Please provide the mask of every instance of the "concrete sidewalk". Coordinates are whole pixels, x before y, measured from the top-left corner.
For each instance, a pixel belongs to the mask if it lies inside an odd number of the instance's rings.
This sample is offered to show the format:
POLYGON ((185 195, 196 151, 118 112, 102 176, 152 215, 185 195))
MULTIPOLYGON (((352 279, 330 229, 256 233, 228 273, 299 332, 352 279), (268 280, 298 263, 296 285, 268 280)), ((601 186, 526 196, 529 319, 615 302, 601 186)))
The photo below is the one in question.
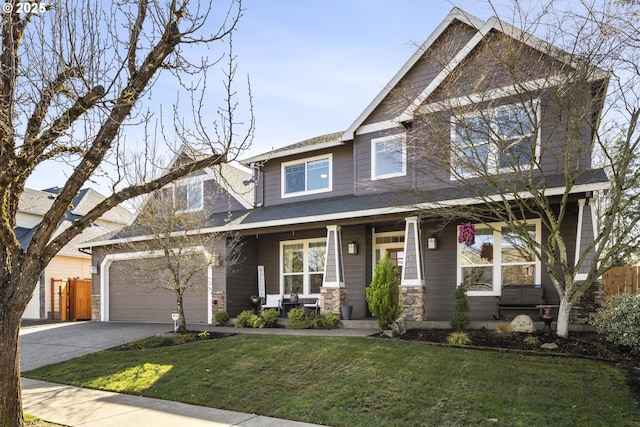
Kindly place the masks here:
POLYGON ((69 426, 92 426, 109 427, 134 426, 173 427, 177 426, 194 427, 200 426, 287 427, 302 427, 316 426, 313 424, 291 421, 256 415, 185 404, 176 402, 81 388, 23 378, 23 412, 38 416, 47 421, 69 426))

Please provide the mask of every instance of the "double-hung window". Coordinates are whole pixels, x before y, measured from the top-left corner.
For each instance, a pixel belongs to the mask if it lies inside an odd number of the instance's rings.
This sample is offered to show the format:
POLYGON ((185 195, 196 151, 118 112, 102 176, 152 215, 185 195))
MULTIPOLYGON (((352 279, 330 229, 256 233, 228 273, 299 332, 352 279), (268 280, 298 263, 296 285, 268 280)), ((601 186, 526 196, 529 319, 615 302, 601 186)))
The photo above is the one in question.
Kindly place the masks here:
POLYGON ((374 138, 371 142, 371 156, 372 160, 371 171, 371 176, 372 180, 389 178, 393 177, 406 175, 406 136, 403 134, 399 135, 387 136, 380 138, 374 138))
POLYGON ((535 162, 538 133, 538 114, 537 102, 533 102, 529 105, 507 105, 487 110, 460 115, 452 116, 451 131, 452 148, 451 159, 454 176, 471 176, 521 170, 532 166, 535 162))
POLYGON ((203 181, 185 180, 175 184, 174 189, 174 205, 177 213, 201 210, 203 207, 203 181))
POLYGON ((320 294, 324 276, 326 245, 326 239, 315 239, 311 240, 305 240, 281 242, 281 293, 287 295, 294 293, 307 295, 314 294, 320 294))
POLYGON ((332 173, 332 156, 330 155, 321 156, 288 162, 282 163, 282 197, 290 197, 300 195, 331 191, 332 173))
MULTIPOLYGON (((500 295, 502 286, 511 284, 528 285, 540 283, 540 263, 532 249, 523 235, 514 231, 508 224, 491 224, 491 226, 476 225, 475 243, 469 247, 462 243, 458 243, 458 279, 456 283, 464 284, 469 296, 500 295)), ((531 220, 526 227, 529 237, 533 241, 540 242, 540 220, 531 220)))

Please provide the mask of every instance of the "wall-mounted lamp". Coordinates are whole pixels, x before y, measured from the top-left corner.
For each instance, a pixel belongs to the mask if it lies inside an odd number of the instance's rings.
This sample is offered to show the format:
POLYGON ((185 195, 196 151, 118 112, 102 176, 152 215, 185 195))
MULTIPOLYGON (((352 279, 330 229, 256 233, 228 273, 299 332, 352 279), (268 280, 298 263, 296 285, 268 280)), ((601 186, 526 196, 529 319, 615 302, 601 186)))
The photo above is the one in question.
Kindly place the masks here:
POLYGON ((437 249, 438 245, 438 241, 437 238, 432 236, 427 239, 427 247, 429 250, 433 250, 437 249))
POLYGON ((90 267, 90 274, 98 274, 99 272, 99 262, 94 263, 96 264, 91 264, 90 267))
POLYGON ((220 256, 218 253, 213 253, 211 256, 211 265, 216 267, 221 265, 221 261, 220 256))
POLYGON ((348 254, 354 255, 358 253, 358 245, 354 240, 353 242, 348 244, 348 254))

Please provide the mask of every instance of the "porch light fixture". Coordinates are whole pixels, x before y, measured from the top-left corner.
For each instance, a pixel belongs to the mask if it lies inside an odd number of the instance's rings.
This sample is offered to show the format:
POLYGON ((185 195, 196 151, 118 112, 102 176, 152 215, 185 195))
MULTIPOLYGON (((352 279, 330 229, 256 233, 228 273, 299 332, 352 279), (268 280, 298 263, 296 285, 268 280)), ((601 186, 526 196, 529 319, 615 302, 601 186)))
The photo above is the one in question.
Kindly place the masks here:
POLYGON ((438 246, 438 241, 436 237, 432 236, 427 239, 427 248, 430 250, 436 250, 438 246))
POLYGON ((220 256, 218 253, 213 253, 211 256, 211 265, 216 267, 221 265, 221 261, 220 256))
POLYGON ((355 240, 354 242, 348 244, 348 254, 354 255, 358 253, 358 246, 355 240))
POLYGON ((96 264, 91 264, 89 268, 90 268, 90 274, 98 274, 99 272, 99 262, 94 263, 96 264))

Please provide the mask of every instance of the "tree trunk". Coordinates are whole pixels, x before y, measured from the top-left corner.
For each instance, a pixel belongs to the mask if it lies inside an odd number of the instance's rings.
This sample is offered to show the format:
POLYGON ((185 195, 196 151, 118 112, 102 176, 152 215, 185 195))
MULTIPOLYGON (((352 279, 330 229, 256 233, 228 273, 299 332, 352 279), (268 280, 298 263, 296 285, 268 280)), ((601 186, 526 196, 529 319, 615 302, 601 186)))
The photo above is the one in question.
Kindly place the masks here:
POLYGON ((0 350, 0 427, 14 427, 23 425, 23 419, 21 393, 19 339, 19 335, 21 315, 21 311, 9 306, 3 305, 0 310, 0 350))
POLYGON ((570 315, 572 307, 572 303, 568 302, 566 297, 561 298, 560 305, 558 312, 557 327, 557 335, 564 338, 567 338, 569 334, 569 327, 570 315))
POLYGON ((177 326, 177 330, 181 332, 187 331, 186 330, 186 322, 184 314, 183 301, 183 297, 181 292, 177 292, 177 305, 179 317, 177 326))

